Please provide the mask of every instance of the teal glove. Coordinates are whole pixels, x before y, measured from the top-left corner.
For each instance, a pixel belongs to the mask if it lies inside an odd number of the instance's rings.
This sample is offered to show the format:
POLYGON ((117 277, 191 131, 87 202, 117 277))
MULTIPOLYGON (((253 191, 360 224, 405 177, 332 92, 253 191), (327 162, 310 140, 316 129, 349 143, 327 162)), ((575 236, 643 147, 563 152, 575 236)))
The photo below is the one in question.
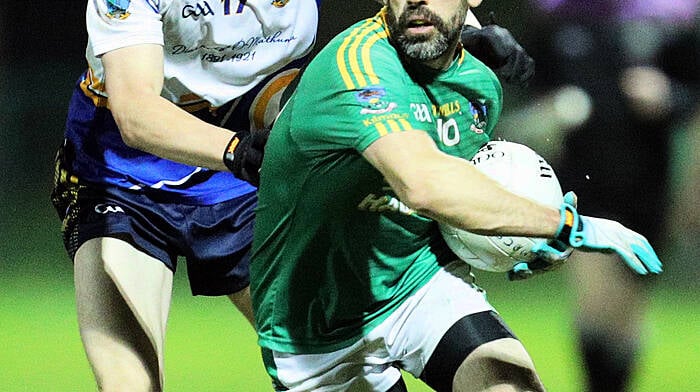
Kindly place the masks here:
MULTIPOLYGON (((652 247, 645 237, 625 227, 616 221, 579 215, 575 206, 565 201, 561 208, 561 221, 556 236, 556 240, 585 252, 617 253, 630 268, 640 275, 657 274, 662 272, 662 264, 652 247)), ((544 258, 561 256, 561 252, 546 245, 534 247, 533 252, 544 258)))

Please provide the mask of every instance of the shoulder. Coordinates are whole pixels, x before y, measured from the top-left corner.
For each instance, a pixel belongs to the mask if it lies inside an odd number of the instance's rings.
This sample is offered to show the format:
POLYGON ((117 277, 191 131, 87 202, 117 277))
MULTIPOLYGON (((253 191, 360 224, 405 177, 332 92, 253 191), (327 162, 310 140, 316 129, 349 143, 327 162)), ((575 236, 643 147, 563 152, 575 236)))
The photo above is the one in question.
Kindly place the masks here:
POLYGON ((389 41, 388 33, 380 15, 363 20, 351 26, 331 40, 326 47, 320 51, 310 68, 316 72, 328 74, 334 74, 340 77, 347 88, 351 89, 368 85, 376 84, 388 74, 387 69, 395 73, 398 66, 402 68, 396 51, 389 41), (334 69, 328 69, 331 64, 334 69))

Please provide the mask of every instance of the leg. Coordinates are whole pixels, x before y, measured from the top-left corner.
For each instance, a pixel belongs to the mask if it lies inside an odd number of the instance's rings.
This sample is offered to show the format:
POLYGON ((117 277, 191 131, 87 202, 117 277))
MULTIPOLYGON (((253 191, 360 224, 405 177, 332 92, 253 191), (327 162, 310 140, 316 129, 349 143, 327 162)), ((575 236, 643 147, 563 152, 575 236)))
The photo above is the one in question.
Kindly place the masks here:
POLYGON ((631 274, 615 255, 574 253, 575 259, 570 264, 577 286, 577 308, 576 321, 582 358, 586 367, 587 383, 591 392, 610 391, 625 391, 635 364, 639 345, 639 334, 646 305, 643 295, 628 295, 644 289, 643 282, 631 274))
POLYGON ((442 338, 425 367, 421 378, 434 389, 445 392, 458 391, 501 391, 505 392, 528 391, 545 391, 537 374, 532 361, 522 344, 518 341, 496 313, 492 312, 481 312, 464 317, 452 326, 442 338))
POLYGON ((235 306, 246 318, 253 326, 254 324, 254 317, 252 308, 252 304, 250 294, 250 287, 248 286, 245 288, 235 293, 227 295, 228 297, 235 306))
POLYGON ((81 337, 100 390, 105 391, 159 391, 163 389, 163 346, 166 322, 169 310, 172 287, 172 272, 161 262, 141 252, 126 242, 115 238, 100 238, 86 241, 76 252, 74 263, 78 320, 81 337))
POLYGON ((545 390, 536 372, 533 362, 520 341, 513 338, 504 338, 483 344, 472 352, 462 363, 455 374, 453 391, 478 391, 501 392, 537 391, 545 390))

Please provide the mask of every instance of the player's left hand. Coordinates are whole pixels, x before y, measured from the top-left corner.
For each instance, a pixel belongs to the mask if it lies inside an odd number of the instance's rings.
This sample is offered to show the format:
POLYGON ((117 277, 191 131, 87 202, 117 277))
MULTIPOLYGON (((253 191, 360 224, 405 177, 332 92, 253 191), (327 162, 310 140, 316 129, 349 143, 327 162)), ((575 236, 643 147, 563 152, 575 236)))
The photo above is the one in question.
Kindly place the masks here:
MULTIPOLYGON (((551 271, 559 268, 567 261, 574 248, 557 240, 553 240, 548 242, 535 245, 532 250, 533 253, 538 254, 537 258, 529 262, 522 262, 515 265, 511 271, 508 271, 507 276, 510 281, 527 279, 536 275, 551 271)), ((577 204, 577 197, 574 192, 570 191, 564 195, 564 202, 575 207, 577 204)))
POLYGON ((509 30, 494 23, 490 23, 480 29, 469 25, 464 25, 461 34, 461 42, 466 50, 490 68, 505 81, 511 84, 525 86, 535 73, 535 62, 515 39, 509 30))
POLYGON ((252 131, 240 131, 235 134, 229 143, 224 153, 223 161, 226 166, 238 178, 246 181, 257 187, 260 181, 260 176, 259 172, 264 156, 264 149, 270 134, 270 129, 263 129, 252 131))

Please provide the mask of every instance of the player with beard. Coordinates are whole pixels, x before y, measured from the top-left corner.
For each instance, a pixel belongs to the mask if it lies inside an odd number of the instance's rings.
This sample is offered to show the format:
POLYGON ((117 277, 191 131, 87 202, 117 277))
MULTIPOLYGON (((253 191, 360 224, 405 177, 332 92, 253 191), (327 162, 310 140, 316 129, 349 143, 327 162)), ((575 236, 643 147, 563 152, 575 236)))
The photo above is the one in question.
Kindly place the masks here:
MULTIPOLYGON (((436 221, 483 234, 543 237, 586 251, 614 251, 621 255, 630 268, 641 274, 661 272, 660 262, 646 239, 610 220, 580 216, 568 198, 558 211, 510 193, 459 157, 470 158, 490 137, 501 113, 502 91, 498 79, 488 67, 461 48, 458 37, 469 6, 478 6, 481 0, 389 0, 376 16, 359 22, 334 38, 311 62, 271 131, 263 162, 251 262, 251 289, 256 325, 265 365, 277 391, 406 391, 401 370, 415 376, 437 391, 544 391, 530 355, 472 280, 468 264, 456 260, 441 237, 436 221)), ((562 253, 548 246, 536 250, 544 264, 563 262, 562 253)))

